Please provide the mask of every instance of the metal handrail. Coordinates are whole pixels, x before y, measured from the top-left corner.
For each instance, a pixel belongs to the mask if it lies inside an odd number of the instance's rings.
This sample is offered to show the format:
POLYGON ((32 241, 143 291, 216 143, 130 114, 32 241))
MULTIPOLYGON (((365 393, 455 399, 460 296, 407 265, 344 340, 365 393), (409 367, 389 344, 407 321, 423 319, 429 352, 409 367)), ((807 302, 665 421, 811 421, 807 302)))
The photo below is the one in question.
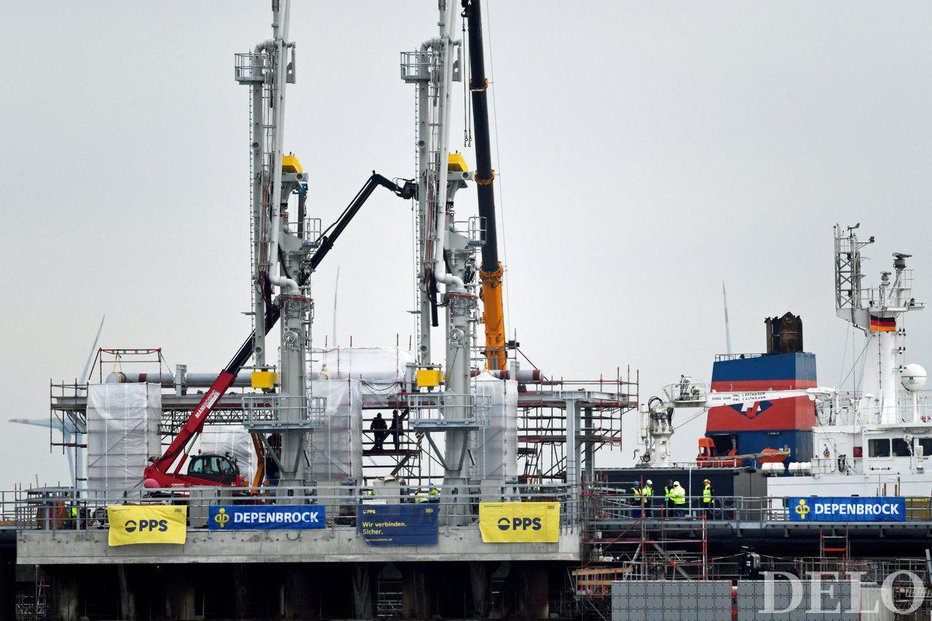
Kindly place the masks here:
POLYGON ((250 505, 325 505, 328 527, 356 527, 356 506, 368 504, 403 504, 423 502, 427 499, 438 507, 443 527, 477 527, 479 504, 485 502, 561 502, 561 530, 575 530, 579 523, 578 488, 561 484, 551 485, 505 484, 469 484, 456 488, 437 487, 439 495, 429 496, 426 489, 402 485, 279 487, 247 488, 243 487, 213 487, 111 490, 75 490, 71 488, 40 488, 19 494, 6 502, 0 494, 6 529, 69 530, 91 530, 107 528, 107 507, 115 505, 184 505, 188 507, 189 530, 207 530, 206 516, 210 506, 250 505))

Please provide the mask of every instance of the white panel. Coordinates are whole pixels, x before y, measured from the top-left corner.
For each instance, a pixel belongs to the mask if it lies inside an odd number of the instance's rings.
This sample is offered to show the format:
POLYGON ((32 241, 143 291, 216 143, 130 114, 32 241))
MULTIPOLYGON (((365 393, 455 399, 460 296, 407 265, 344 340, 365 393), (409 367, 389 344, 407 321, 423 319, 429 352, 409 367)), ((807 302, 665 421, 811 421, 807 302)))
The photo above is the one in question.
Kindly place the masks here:
POLYGON ((509 480, 517 478, 517 450, 518 446, 517 421, 518 386, 516 381, 498 379, 487 373, 483 373, 475 379, 475 395, 490 397, 491 405, 488 411, 488 425, 479 429, 476 434, 477 440, 477 453, 476 478, 484 480, 509 480))
POLYGON ((360 481, 362 477, 362 398, 359 380, 318 380, 311 383, 312 396, 326 398, 326 409, 322 427, 313 431, 310 435, 307 452, 310 464, 310 477, 313 482, 329 482, 360 481))
POLYGON ((161 388, 155 384, 141 383, 93 384, 88 386, 87 419, 87 429, 88 457, 87 461, 88 489, 114 491, 137 487, 141 484, 145 467, 149 464, 149 458, 161 456, 161 449, 158 425, 161 414, 161 388))

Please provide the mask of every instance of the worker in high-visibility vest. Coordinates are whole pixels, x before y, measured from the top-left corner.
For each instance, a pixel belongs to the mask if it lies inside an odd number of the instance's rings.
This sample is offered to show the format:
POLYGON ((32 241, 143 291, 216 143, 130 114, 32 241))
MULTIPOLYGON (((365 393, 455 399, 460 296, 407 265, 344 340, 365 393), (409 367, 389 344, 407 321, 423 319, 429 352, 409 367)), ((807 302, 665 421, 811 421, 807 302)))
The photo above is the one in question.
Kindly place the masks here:
POLYGON ((642 516, 647 517, 651 515, 651 508, 653 500, 653 495, 652 482, 649 478, 641 489, 641 499, 643 508, 642 512, 642 516))
POLYGON ((710 479, 705 479, 703 482, 704 486, 702 496, 702 503, 705 510, 705 516, 708 520, 713 518, 713 491, 710 479))
POLYGON ((430 483, 428 493, 428 502, 435 503, 440 503, 440 490, 432 483, 430 483))
POLYGON ((673 506, 672 497, 673 480, 668 480, 664 488, 664 494, 665 516, 668 516, 672 515, 673 506))
POLYGON ((674 515, 677 517, 685 517, 686 497, 686 490, 681 486, 679 481, 674 481, 673 487, 671 490, 671 497, 674 508, 674 515))
MULTIPOLYGON (((642 500, 642 493, 640 487, 636 485, 631 488, 632 499, 635 506, 641 506, 642 500)), ((642 514, 642 509, 636 509, 632 511, 632 517, 640 517, 642 514)))

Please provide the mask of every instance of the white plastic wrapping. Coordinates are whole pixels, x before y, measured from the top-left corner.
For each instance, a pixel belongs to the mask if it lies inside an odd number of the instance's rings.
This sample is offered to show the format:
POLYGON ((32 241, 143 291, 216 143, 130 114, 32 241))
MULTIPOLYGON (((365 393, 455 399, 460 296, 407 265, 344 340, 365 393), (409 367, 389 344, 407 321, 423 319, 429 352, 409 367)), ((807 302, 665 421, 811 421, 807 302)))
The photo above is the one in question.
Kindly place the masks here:
POLYGON ((251 481, 257 466, 257 460, 251 436, 247 430, 240 424, 219 424, 215 425, 206 425, 198 440, 197 447, 205 453, 225 455, 229 453, 236 459, 240 473, 247 481, 251 481))
POLYGON ((395 347, 335 347, 321 351, 320 360, 314 371, 329 379, 352 379, 374 384, 389 384, 399 382, 404 379, 407 364, 415 361, 414 353, 395 347))
POLYGON ((86 416, 87 424, 87 472, 89 489, 115 491, 136 487, 142 482, 144 470, 149 463, 149 458, 161 456, 161 448, 158 427, 161 414, 161 388, 154 384, 89 384, 86 416))
POLYGON ((492 480, 503 481, 517 478, 517 458, 518 440, 517 425, 518 383, 513 380, 500 380, 485 371, 475 379, 475 395, 490 397, 491 405, 487 412, 488 424, 477 431, 477 452, 476 477, 483 480, 492 480))
POLYGON ((310 464, 310 479, 317 482, 329 482, 362 481, 362 407, 363 403, 360 381, 344 379, 342 380, 317 380, 310 383, 313 396, 326 398, 326 407, 322 426, 311 433, 307 452, 310 464))

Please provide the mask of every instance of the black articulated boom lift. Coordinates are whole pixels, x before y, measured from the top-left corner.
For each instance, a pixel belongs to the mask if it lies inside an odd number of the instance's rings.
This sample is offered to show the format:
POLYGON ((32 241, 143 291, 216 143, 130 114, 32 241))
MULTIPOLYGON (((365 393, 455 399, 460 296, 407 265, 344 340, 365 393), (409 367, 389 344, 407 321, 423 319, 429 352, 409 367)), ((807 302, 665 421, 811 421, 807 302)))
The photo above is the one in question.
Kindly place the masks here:
MULTIPOLYGON (((149 488, 187 487, 191 486, 246 485, 235 461, 226 456, 209 454, 197 455, 191 459, 187 473, 181 472, 189 454, 190 447, 202 431, 207 418, 233 383, 238 373, 253 355, 255 332, 252 332, 204 395, 168 448, 144 470, 144 486, 149 488)), ((390 190, 397 196, 404 199, 415 198, 417 190, 416 182, 406 179, 401 186, 385 177, 374 172, 341 215, 318 239, 319 245, 310 263, 310 272, 314 271, 328 254, 337 240, 377 187, 381 186, 390 190)), ((269 300, 266 312, 264 330, 267 335, 276 324, 280 316, 281 309, 269 300)), ((306 280, 306 276, 299 281, 302 286, 306 280)), ((263 290, 269 291, 268 282, 263 290)))

